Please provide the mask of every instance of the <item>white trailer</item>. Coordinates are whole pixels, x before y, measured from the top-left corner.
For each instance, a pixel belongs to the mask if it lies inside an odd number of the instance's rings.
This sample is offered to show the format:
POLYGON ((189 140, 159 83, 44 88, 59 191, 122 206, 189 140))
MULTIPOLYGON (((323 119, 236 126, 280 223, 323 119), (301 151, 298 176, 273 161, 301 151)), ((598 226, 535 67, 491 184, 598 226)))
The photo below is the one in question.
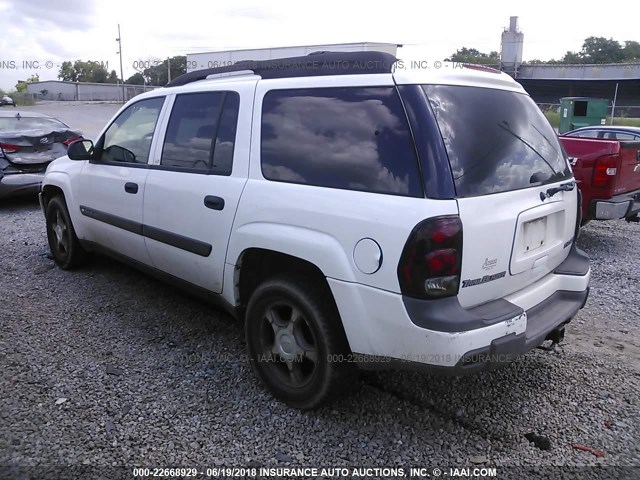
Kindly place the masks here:
POLYGON ((219 51, 187 54, 187 72, 204 69, 222 67, 235 64, 236 62, 245 60, 254 61, 300 56, 304 56, 314 52, 323 51, 345 52, 360 51, 380 51, 396 55, 397 48, 403 46, 398 44, 365 42, 359 43, 349 43, 318 45, 298 46, 239 50, 219 51))

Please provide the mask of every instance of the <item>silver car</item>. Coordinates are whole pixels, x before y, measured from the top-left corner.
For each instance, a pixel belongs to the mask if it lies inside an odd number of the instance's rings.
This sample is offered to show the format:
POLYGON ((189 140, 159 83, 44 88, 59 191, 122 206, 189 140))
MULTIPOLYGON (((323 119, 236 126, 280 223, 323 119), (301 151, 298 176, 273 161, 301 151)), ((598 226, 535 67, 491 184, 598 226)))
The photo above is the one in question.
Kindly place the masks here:
POLYGON ((50 162, 59 157, 66 155, 68 145, 75 140, 82 138, 82 133, 69 127, 60 121, 47 115, 38 113, 12 110, 13 111, 0 111, 0 199, 10 196, 22 194, 33 194, 38 192, 45 171, 50 162))
POLYGON ((5 95, 0 98, 0 106, 8 105, 11 106, 16 107, 16 104, 14 100, 10 97, 6 95, 5 95))

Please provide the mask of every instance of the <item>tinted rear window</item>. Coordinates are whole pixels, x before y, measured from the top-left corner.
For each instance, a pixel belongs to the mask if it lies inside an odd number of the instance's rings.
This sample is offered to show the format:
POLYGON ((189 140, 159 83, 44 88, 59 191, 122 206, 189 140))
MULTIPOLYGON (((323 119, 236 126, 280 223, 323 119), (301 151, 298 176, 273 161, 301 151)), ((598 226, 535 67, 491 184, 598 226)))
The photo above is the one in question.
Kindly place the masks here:
POLYGON ((514 92, 484 88, 457 86, 429 85, 423 87, 431 103, 447 150, 458 197, 468 197, 510 191, 559 181, 571 177, 571 172, 562 152, 555 132, 540 110, 528 95, 514 92))
POLYGON ((353 190, 420 197, 423 193, 414 146, 406 117, 395 87, 370 87, 364 88, 321 88, 271 91, 265 96, 263 105, 261 153, 262 171, 265 178, 278 181, 353 190))

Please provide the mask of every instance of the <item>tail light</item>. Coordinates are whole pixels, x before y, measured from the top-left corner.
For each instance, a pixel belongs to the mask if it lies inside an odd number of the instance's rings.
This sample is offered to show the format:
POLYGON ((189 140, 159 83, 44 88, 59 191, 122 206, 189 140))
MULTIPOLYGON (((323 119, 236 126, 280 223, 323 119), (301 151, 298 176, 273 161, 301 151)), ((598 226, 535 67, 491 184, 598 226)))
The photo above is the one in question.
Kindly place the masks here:
POLYGON ((398 276, 402 295, 426 299, 446 297, 456 295, 459 289, 462 260, 462 224, 458 216, 442 216, 428 219, 418 224, 411 233, 403 250, 398 267, 398 276))
POLYGON ((603 188, 611 188, 617 172, 618 160, 618 155, 606 155, 596 159, 592 183, 592 187, 603 188))
POLYGON ((77 136, 63 142, 64 145, 68 147, 69 145, 75 141, 84 139, 82 138, 84 137, 77 136))
POLYGON ((582 226, 582 202, 583 198, 581 189, 577 187, 577 207, 576 222, 574 230, 574 243, 579 238, 581 226, 582 226))
POLYGON ((14 153, 18 151, 19 150, 19 146, 14 145, 5 143, 0 143, 0 147, 4 153, 14 153))

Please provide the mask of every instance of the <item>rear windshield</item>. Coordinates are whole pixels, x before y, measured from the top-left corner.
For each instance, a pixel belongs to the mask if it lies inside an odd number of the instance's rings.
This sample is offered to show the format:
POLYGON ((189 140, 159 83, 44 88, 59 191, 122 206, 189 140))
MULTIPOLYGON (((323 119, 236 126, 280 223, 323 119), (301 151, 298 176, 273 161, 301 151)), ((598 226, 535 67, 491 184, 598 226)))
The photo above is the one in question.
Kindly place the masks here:
POLYGON ((458 197, 469 197, 509 191, 547 184, 570 178, 571 173, 553 129, 540 110, 528 95, 509 91, 463 86, 427 85, 423 87, 435 114, 449 157, 458 197))
POLYGON ((5 117, 0 119, 0 132, 30 130, 37 129, 56 130, 69 128, 66 125, 56 119, 43 117, 5 117))

